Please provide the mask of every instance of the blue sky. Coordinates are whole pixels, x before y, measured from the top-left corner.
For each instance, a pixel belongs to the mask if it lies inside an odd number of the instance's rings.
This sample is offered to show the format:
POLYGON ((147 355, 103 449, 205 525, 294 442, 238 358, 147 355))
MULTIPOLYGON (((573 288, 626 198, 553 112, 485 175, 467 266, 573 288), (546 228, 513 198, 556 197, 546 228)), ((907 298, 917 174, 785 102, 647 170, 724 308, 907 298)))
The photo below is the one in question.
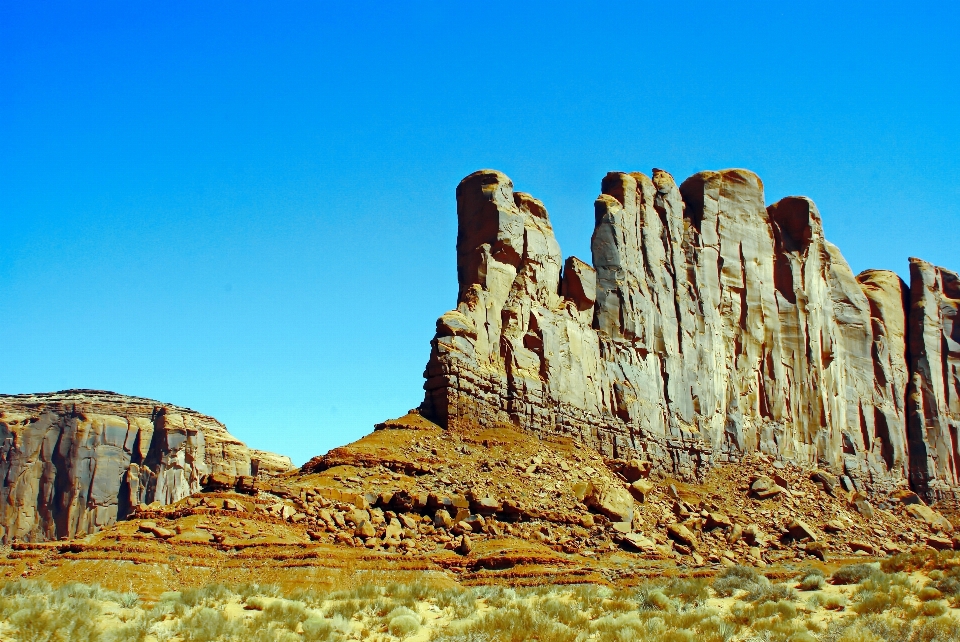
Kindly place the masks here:
POLYGON ((605 172, 667 169, 679 180, 699 170, 746 166, 764 178, 768 203, 790 194, 810 195, 822 210, 827 234, 856 270, 888 267, 906 276, 908 255, 960 270, 957 239, 960 228, 960 11, 955 3, 728 3, 367 3, 113 2, 59 3, 0 1, 0 376, 0 393, 16 393, 86 387, 156 398, 213 414, 250 445, 290 455, 296 463, 367 433, 374 423, 417 406, 436 317, 456 303, 454 190, 460 178, 479 168, 499 168, 548 206, 563 253, 588 259, 594 200, 605 172))

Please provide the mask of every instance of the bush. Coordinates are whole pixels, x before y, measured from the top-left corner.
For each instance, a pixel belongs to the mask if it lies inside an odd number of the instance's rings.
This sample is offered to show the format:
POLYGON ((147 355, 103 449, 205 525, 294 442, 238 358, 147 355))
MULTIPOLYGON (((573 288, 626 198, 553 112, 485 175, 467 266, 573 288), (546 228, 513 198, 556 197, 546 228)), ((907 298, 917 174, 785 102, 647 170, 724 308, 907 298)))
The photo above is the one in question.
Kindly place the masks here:
POLYGON ((752 567, 738 565, 726 569, 717 576, 712 585, 715 592, 722 597, 729 597, 739 590, 752 591, 760 586, 769 584, 769 580, 752 567))
POLYGON ((869 577, 878 570, 878 566, 871 564, 854 564, 839 568, 831 577, 832 584, 843 585, 858 584, 869 577))
POLYGON ((817 591, 823 589, 825 585, 825 578, 823 574, 811 574, 803 577, 798 584, 797 588, 802 591, 817 591))
POLYGON ((301 603, 292 601, 277 599, 263 607, 260 618, 267 623, 273 622, 291 630, 296 629, 297 625, 308 618, 305 606, 301 603))
POLYGON ((676 598, 685 603, 690 604, 702 604, 709 598, 709 583, 706 579, 698 578, 690 578, 688 579, 679 579, 671 581, 663 590, 663 594, 672 598, 676 598))
POLYGON ((396 608, 387 615, 388 625, 388 629, 391 634, 401 638, 406 637, 418 631, 421 625, 421 620, 419 616, 409 608, 401 606, 396 608))

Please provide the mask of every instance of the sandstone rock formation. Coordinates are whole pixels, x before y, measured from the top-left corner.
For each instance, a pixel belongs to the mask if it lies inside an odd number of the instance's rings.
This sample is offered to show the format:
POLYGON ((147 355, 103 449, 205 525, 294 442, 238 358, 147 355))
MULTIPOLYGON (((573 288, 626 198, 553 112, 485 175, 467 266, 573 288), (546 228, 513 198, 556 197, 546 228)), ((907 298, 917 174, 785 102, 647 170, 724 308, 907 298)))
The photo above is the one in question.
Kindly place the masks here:
POLYGON ((908 350, 910 361, 910 379, 907 395, 911 457, 911 483, 917 491, 928 496, 941 495, 960 486, 960 448, 957 441, 960 428, 960 277, 955 273, 915 258, 910 258, 910 280, 908 350))
POLYGON ((937 492, 957 485, 960 462, 956 436, 960 406, 958 330, 954 330, 960 287, 953 273, 913 260, 909 315, 905 312, 906 286, 893 272, 871 271, 855 276, 837 248, 825 240, 819 211, 810 199, 791 196, 765 208, 762 181, 748 170, 697 173, 678 186, 667 172, 607 174, 595 205, 592 267, 574 256, 563 260, 543 203, 514 189, 504 174, 487 169, 467 176, 457 188, 458 307, 440 317, 425 375, 424 416, 450 428, 514 426, 546 433, 573 435, 610 456, 628 459, 640 454, 669 472, 695 479, 714 463, 739 460, 755 452, 833 470, 859 489, 891 489, 909 479, 915 488, 937 492))
POLYGON ((0 527, 4 541, 56 539, 96 531, 124 517, 138 504, 172 503, 199 490, 201 475, 221 471, 232 475, 250 475, 254 467, 270 473, 292 468, 289 458, 251 450, 231 435, 219 421, 191 410, 159 402, 102 391, 72 390, 48 394, 0 395, 0 438, 3 444, 0 453, 0 527))

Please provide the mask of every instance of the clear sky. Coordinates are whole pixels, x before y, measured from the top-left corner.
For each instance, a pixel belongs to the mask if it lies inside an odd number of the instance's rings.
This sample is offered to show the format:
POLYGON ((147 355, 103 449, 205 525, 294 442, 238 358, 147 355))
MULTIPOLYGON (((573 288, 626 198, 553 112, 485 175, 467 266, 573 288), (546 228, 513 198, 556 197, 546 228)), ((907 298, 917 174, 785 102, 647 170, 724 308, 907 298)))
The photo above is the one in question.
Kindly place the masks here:
POLYGON ((417 407, 435 319, 456 303, 454 190, 461 177, 479 168, 499 168, 547 205, 563 252, 588 260, 594 201, 605 172, 668 169, 679 181, 698 170, 745 166, 764 178, 768 203, 790 194, 809 195, 819 204, 828 238, 839 246, 855 271, 886 267, 906 276, 908 255, 960 270, 960 11, 956 2, 800 2, 683 2, 525 3, 509 2, 147 2, 47 3, 0 1, 0 393, 20 393, 84 387, 154 398, 212 414, 248 444, 290 455, 296 463, 367 433, 374 423, 417 407))

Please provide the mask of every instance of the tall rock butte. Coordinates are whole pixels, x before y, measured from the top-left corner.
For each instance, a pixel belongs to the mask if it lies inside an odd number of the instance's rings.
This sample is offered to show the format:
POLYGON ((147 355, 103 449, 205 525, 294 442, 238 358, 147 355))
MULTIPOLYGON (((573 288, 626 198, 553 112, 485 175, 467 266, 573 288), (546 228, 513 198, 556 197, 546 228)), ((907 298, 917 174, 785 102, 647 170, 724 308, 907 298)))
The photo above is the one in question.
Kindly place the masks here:
POLYGON ((511 180, 498 171, 483 170, 466 177, 457 188, 458 307, 440 317, 425 375, 423 415, 449 428, 515 426, 541 433, 573 436, 613 457, 644 456, 669 473, 694 480, 716 463, 737 461, 756 452, 826 468, 848 476, 859 489, 884 491, 908 483, 928 497, 951 493, 960 485, 960 322, 960 279, 953 273, 912 258, 910 287, 892 272, 871 270, 855 276, 837 248, 825 240, 819 211, 810 199, 790 196, 766 208, 762 182, 754 173, 739 169, 697 173, 678 186, 671 175, 657 168, 651 173, 608 173, 595 204, 592 266, 575 257, 563 259, 543 203, 514 189, 511 180))
POLYGON ((0 534, 5 542, 16 540, 48 540, 92 533, 125 517, 137 504, 172 503, 200 490, 200 478, 207 473, 222 472, 237 476, 280 473, 293 467, 289 458, 248 448, 215 419, 185 408, 141 398, 94 390, 72 390, 47 394, 0 395, 0 534))

